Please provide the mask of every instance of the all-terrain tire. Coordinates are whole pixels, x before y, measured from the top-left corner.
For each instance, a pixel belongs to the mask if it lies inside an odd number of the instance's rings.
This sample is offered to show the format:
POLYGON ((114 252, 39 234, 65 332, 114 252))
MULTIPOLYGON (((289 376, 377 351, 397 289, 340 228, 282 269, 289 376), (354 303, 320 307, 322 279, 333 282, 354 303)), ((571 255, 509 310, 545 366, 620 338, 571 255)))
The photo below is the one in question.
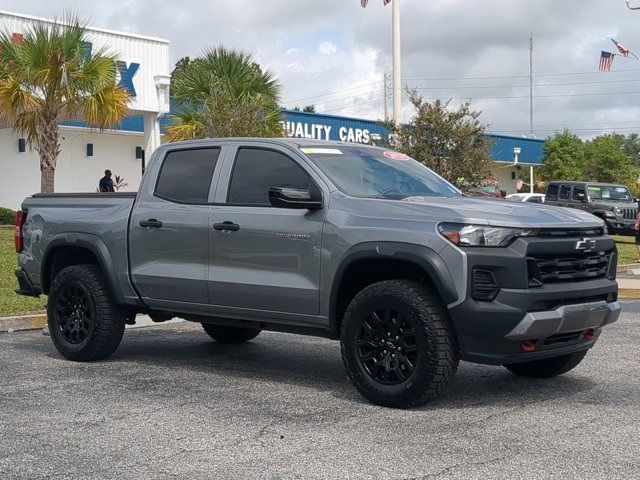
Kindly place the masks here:
POLYGON ((258 329, 239 327, 225 326, 203 323, 202 326, 206 333, 217 342, 223 344, 235 344, 244 343, 251 340, 260 334, 262 330, 258 329))
POLYGON ((511 364, 504 365, 508 370, 519 376, 534 378, 549 378, 561 375, 570 371, 581 363, 588 351, 589 350, 583 350, 572 354, 546 359, 528 362, 511 364))
POLYGON ((457 337, 441 299, 431 288, 416 282, 405 280, 389 280, 370 285, 357 294, 347 309, 343 320, 341 336, 342 359, 350 379, 359 392, 372 403, 393 408, 408 408, 425 403, 436 398, 455 375, 459 362, 459 352, 457 337), (381 324, 383 328, 373 328, 373 324, 381 324), (377 322, 384 315, 387 320, 377 322))
POLYGON ((102 272, 97 265, 75 265, 62 269, 55 278, 49 292, 47 310, 49 332, 56 348, 65 358, 74 361, 88 362, 100 360, 109 357, 118 347, 124 334, 126 314, 115 302, 102 272))

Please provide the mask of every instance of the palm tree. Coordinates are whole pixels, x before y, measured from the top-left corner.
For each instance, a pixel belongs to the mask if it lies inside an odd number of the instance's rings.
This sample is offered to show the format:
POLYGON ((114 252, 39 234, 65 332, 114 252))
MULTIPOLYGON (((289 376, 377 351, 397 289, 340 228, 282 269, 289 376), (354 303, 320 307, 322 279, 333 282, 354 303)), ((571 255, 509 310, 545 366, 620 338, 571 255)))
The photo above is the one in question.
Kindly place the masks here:
POLYGON ((169 126, 164 139, 171 141, 175 141, 210 137, 253 136, 265 137, 282 136, 281 113, 278 105, 280 89, 279 83, 269 71, 264 71, 253 59, 251 55, 244 52, 219 47, 204 52, 203 56, 192 61, 183 58, 173 76, 172 95, 176 102, 177 112, 173 117, 173 124, 169 126))
POLYGON ((117 125, 126 115, 130 95, 125 89, 116 85, 116 69, 115 57, 102 50, 89 52, 87 48, 87 29, 76 17, 69 21, 48 23, 37 22, 18 40, 13 39, 11 33, 6 32, 0 33, 0 121, 10 126, 15 133, 25 137, 29 146, 37 151, 40 158, 41 180, 41 191, 45 193, 53 192, 55 171, 61 150, 59 123, 68 120, 84 120, 89 126, 101 129, 117 125))

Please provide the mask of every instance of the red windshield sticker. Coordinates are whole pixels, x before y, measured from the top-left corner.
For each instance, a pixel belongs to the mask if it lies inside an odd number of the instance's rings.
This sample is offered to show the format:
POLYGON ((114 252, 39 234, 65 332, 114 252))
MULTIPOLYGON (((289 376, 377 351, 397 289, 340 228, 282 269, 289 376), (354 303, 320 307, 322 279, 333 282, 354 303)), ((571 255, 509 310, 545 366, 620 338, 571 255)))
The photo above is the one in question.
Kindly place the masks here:
POLYGON ((411 157, 408 156, 402 153, 393 151, 384 151, 384 156, 388 158, 393 160, 404 161, 411 160, 411 157))

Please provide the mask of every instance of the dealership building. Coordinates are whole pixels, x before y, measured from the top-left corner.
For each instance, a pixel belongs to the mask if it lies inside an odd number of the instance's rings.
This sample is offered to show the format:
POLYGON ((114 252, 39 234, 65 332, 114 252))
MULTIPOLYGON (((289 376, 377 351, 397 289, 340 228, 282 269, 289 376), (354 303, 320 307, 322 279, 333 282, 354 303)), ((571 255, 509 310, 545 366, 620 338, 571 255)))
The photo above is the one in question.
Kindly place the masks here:
MULTIPOLYGON (((168 40, 92 27, 88 32, 91 49, 105 48, 117 56, 118 82, 130 91, 132 98, 130 105, 131 114, 114 130, 98 131, 86 127, 80 122, 69 122, 61 126, 61 150, 55 176, 55 188, 57 192, 91 192, 96 190, 98 182, 107 168, 124 178, 127 184, 126 190, 135 191, 141 179, 144 155, 148 156, 161 142, 162 130, 170 121, 170 100, 169 95, 171 66, 168 40)), ((5 179, 0 190, 0 206, 16 209, 25 197, 38 191, 41 185, 38 154, 5 125, 0 124, 0 168, 5 179)), ((376 121, 284 110, 283 115, 283 127, 288 136, 374 144, 389 136, 387 130, 376 121)), ((521 137, 491 135, 493 142, 493 158, 497 163, 497 179, 501 188, 512 194, 516 190, 517 178, 522 177, 522 169, 532 170, 542 164, 543 141, 521 137)), ((50 20, 0 10, 0 28, 13 33, 17 41, 33 22, 50 20)))

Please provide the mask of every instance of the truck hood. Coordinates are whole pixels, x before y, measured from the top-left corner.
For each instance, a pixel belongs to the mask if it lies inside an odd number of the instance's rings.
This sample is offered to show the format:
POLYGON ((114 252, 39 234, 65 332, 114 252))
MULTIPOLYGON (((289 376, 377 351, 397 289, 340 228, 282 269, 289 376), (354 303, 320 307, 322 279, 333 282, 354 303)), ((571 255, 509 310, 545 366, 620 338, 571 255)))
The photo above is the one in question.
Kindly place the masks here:
POLYGON ((377 215, 398 219, 415 220, 444 221, 454 223, 470 223, 484 225, 535 228, 592 228, 604 226, 603 221, 587 212, 576 209, 505 201, 497 199, 487 199, 464 197, 409 197, 402 200, 372 199, 345 197, 345 206, 368 216, 377 215))

